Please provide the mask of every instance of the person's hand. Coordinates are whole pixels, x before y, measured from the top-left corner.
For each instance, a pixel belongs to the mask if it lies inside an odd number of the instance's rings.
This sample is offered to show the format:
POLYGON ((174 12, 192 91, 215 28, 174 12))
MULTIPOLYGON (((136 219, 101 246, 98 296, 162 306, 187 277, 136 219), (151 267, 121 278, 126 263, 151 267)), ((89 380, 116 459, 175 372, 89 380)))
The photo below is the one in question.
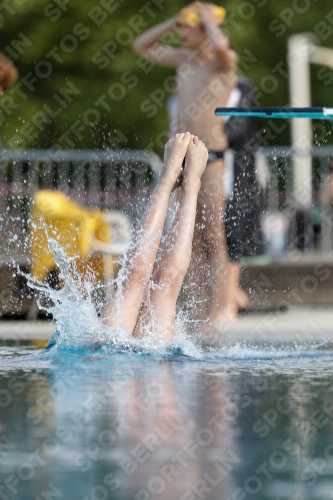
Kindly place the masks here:
POLYGON ((179 17, 180 19, 180 14, 178 13, 169 20, 171 21, 173 26, 175 27, 179 27, 181 23, 180 24, 179 17))
POLYGON ((208 4, 203 2, 194 2, 194 6, 196 11, 200 18, 201 22, 204 27, 209 26, 217 26, 221 23, 220 22, 216 17, 214 14, 212 7, 208 4))

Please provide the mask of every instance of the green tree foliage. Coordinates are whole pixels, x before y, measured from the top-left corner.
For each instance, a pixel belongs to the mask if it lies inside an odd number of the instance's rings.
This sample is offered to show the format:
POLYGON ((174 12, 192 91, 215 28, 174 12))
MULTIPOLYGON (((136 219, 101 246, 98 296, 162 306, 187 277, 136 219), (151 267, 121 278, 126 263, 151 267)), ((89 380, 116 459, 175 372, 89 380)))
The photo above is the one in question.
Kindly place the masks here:
MULTIPOLYGON (((168 127, 165 103, 170 94, 171 86, 166 79, 173 74, 172 70, 155 67, 148 70, 143 68, 137 55, 132 53, 130 43, 137 33, 174 15, 187 2, 180 0, 102 0, 98 2, 91 0, 11 0, 1 12, 2 51, 13 59, 21 77, 17 86, 0 99, 3 141, 7 147, 58 147, 88 148, 117 147, 152 148, 159 152, 165 140, 168 127), (161 102, 156 103, 156 113, 149 117, 140 108, 156 89, 160 89, 161 102)), ((333 19, 332 10, 328 3, 317 0, 281 0, 277 2, 265 0, 227 0, 223 3, 229 13, 225 29, 240 54, 240 72, 252 79, 261 92, 260 105, 283 105, 288 103, 288 87, 286 56, 288 36, 300 32, 320 33, 323 46, 333 46, 333 19)), ((333 107, 333 71, 315 66, 312 70, 312 93, 313 105, 333 107)), ((275 143, 288 143, 288 130, 274 138, 275 143)), ((328 141, 331 127, 327 124, 327 134, 321 141, 328 141)))

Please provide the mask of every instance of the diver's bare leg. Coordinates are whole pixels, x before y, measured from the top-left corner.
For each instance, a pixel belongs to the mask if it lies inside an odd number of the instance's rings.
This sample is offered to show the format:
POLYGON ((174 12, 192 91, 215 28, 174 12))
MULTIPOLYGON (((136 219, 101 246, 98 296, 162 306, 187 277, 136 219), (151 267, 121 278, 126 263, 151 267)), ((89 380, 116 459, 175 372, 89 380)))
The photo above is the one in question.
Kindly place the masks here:
POLYGON ((144 215, 134 243, 129 253, 125 271, 126 275, 121 289, 115 291, 103 313, 103 320, 109 326, 120 326, 133 332, 135 327, 143 298, 153 271, 154 263, 160 243, 164 225, 171 192, 181 170, 181 166, 192 134, 178 134, 165 145, 164 165, 163 172, 153 193, 144 215))
POLYGON ((220 329, 226 321, 230 320, 230 305, 234 302, 233 297, 228 293, 232 278, 229 267, 230 263, 226 245, 226 240, 222 216, 224 209, 223 180, 223 163, 221 159, 208 164, 201 181, 201 189, 198 196, 197 213, 193 242, 192 257, 187 275, 184 282, 180 303, 186 293, 193 297, 193 305, 189 307, 190 316, 195 330, 205 331, 213 332, 220 329), (206 325, 201 325, 204 320, 206 325))
POLYGON ((146 335, 147 328, 157 332, 160 338, 167 340, 172 340, 176 310, 176 302, 191 259, 192 245, 196 214, 197 199, 201 184, 200 179, 206 166, 208 154, 205 145, 195 136, 190 142, 186 156, 186 163, 183 175, 182 192, 179 207, 162 253, 160 261, 153 274, 151 286, 148 291, 149 295, 143 306, 133 335, 140 338, 146 335))
POLYGON ((200 214, 197 212, 192 247, 192 255, 191 260, 187 274, 184 280, 178 303, 179 308, 187 312, 187 316, 189 320, 186 328, 190 331, 196 332, 201 325, 203 321, 207 321, 209 309, 210 287, 209 288, 210 274, 210 268, 207 253, 205 249, 206 245, 203 239, 202 229, 203 223, 200 218, 200 214))

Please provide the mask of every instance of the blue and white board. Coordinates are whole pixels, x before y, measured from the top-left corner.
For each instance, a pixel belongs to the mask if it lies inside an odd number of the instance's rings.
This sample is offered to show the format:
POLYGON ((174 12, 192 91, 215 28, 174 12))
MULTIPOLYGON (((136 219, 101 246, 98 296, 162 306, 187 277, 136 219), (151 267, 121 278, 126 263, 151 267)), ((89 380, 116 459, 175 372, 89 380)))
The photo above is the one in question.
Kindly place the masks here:
POLYGON ((312 107, 306 108, 276 107, 255 107, 247 108, 238 107, 234 108, 215 108, 215 115, 220 116, 237 116, 241 117, 250 116, 264 118, 280 118, 284 119, 297 118, 304 118, 333 120, 333 108, 312 107))

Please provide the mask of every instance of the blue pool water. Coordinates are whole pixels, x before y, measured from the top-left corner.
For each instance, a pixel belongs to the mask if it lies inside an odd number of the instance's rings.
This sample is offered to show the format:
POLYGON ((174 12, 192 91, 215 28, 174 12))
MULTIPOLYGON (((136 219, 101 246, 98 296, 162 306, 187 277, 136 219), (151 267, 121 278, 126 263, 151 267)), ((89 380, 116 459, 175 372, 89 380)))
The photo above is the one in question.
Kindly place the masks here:
POLYGON ((218 348, 204 348, 186 334, 186 320, 178 319, 174 341, 171 347, 162 346, 153 336, 146 340, 134 340, 125 332, 107 330, 98 318, 87 290, 84 300, 69 278, 63 291, 50 291, 54 303, 53 312, 57 320, 57 331, 47 349, 31 343, 12 346, 4 342, 0 348, 0 499, 45 500, 59 498, 66 500, 148 500, 153 499, 168 500, 329 499, 333 497, 333 349, 329 342, 277 345, 248 343, 231 345, 229 340, 218 348))
POLYGON ((15 347, 3 346, 1 350, 0 389, 0 498, 19 499, 59 498, 70 499, 217 499, 333 499, 333 397, 333 359, 331 350, 316 346, 303 352, 282 347, 235 346, 220 353, 186 355, 180 348, 158 352, 113 346, 89 349, 38 349, 24 345, 15 347))

